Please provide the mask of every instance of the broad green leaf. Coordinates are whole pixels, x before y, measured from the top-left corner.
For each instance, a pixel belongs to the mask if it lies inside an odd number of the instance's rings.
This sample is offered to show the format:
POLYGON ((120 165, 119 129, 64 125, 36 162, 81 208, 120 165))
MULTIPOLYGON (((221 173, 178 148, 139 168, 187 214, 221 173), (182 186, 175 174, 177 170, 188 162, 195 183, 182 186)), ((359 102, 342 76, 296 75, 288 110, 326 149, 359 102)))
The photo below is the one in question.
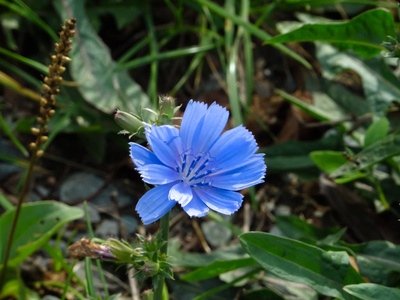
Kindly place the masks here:
POLYGON ((329 174, 345 163, 349 161, 343 156, 343 152, 334 151, 330 151, 328 150, 326 151, 314 151, 310 153, 310 157, 315 164, 323 171, 328 174, 329 174))
POLYGON ((257 263, 251 258, 244 258, 240 259, 221 261, 217 261, 207 266, 198 269, 182 277, 183 280, 187 280, 191 281, 196 280, 202 280, 211 278, 227 272, 241 268, 248 267, 255 265, 257 263))
POLYGON ((331 177, 337 177, 373 166, 373 165, 393 156, 400 154, 400 132, 399 132, 388 135, 377 142, 366 148, 354 156, 354 160, 358 163, 348 162, 340 167, 338 169, 331 173, 331 177))
MULTIPOLYGON (((306 10, 315 9, 320 9, 320 6, 324 6, 323 7, 324 12, 330 12, 337 13, 338 11, 336 4, 338 4, 338 0, 286 0, 279 3, 279 8, 293 10, 297 9, 298 10, 302 9, 306 10)), ((396 3, 388 2, 378 2, 375 0, 352 0, 348 1, 344 0, 339 0, 342 9, 348 14, 353 14, 363 9, 369 5, 379 5, 383 7, 392 8, 394 9, 398 7, 396 3)))
POLYGON ((70 64, 70 73, 74 80, 78 83, 78 87, 85 100, 100 110, 109 113, 113 112, 117 107, 122 110, 135 113, 140 114, 140 108, 150 107, 150 101, 139 85, 131 79, 127 71, 115 71, 116 64, 112 59, 109 49, 98 36, 90 24, 85 12, 85 1, 60 0, 55 3, 62 20, 74 17, 77 19, 77 28, 70 56, 72 60, 70 64))
POLYGON ((352 92, 346 88, 341 84, 334 81, 328 80, 321 78, 320 82, 322 90, 326 92, 329 97, 349 115, 360 116, 371 112, 371 109, 367 100, 352 92))
POLYGON ((342 299, 353 299, 350 295, 343 291, 343 286, 350 284, 355 284, 364 282, 360 275, 351 266, 349 258, 346 252, 341 252, 325 251, 319 248, 294 240, 271 235, 266 233, 254 232, 243 234, 239 236, 242 245, 249 255, 259 263, 267 272, 286 280, 308 285, 320 293, 324 295, 335 297, 342 299))
POLYGON ((372 283, 365 283, 361 284, 357 284, 345 286, 344 289, 346 291, 350 294, 360 299, 367 300, 396 300, 400 299, 400 290, 396 288, 392 288, 372 283))
POLYGON ((357 264, 360 270, 360 274, 368 279, 372 282, 389 286, 393 286, 397 285, 400 275, 400 263, 398 258, 400 257, 400 247, 388 241, 373 241, 357 245, 347 244, 343 244, 356 253, 357 264))
MULTIPOLYGON (((71 207, 61 203, 53 201, 38 202, 23 204, 15 233, 9 262, 9 266, 16 266, 50 239, 51 236, 64 225, 68 222, 83 217, 83 211, 79 208, 75 207, 71 207)), ((10 232, 10 228, 15 211, 15 208, 3 214, 0 218, 0 258, 2 262, 5 254, 5 249, 10 232)))
POLYGON ((370 107, 375 115, 382 116, 385 114, 388 104, 400 99, 400 80, 394 77, 393 73, 385 63, 383 58, 379 57, 363 60, 358 57, 349 54, 338 52, 332 45, 324 43, 316 43, 317 57, 322 67, 324 76, 329 79, 333 79, 344 70, 352 70, 358 73, 362 80, 362 83, 365 95, 370 107))
POLYGON ((352 49, 361 56, 370 57, 374 56, 386 49, 380 44, 385 40, 388 35, 396 37, 394 29, 394 20, 393 16, 390 12, 380 9, 374 9, 361 14, 349 21, 338 24, 307 24, 298 29, 290 32, 270 39, 266 41, 267 44, 278 43, 312 41, 323 41, 337 44, 342 48, 352 49))
POLYGON ((387 118, 381 118, 370 125, 367 130, 365 135, 364 146, 365 148, 371 145, 385 137, 387 135, 389 128, 389 122, 387 118))
POLYGON ((307 238, 315 241, 323 238, 329 235, 338 231, 337 229, 324 229, 314 226, 310 224, 304 220, 296 216, 292 215, 286 216, 280 215, 276 217, 276 223, 280 230, 288 237, 294 239, 307 238))

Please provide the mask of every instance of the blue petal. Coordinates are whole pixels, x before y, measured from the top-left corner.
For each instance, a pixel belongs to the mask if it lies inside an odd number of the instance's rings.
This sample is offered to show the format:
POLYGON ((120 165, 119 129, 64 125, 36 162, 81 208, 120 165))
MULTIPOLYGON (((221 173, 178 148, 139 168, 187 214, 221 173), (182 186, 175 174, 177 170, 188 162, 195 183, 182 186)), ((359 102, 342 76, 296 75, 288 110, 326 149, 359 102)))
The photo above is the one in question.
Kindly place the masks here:
POLYGON ((196 130, 199 124, 203 119, 207 111, 207 105, 203 103, 197 102, 190 100, 187 106, 182 119, 181 126, 181 131, 180 133, 185 152, 186 151, 192 148, 192 142, 195 135, 196 130))
POLYGON ((163 163, 168 166, 175 169, 180 164, 181 160, 181 154, 183 153, 182 144, 180 136, 178 129, 172 126, 167 125, 163 126, 158 126, 154 125, 150 128, 146 125, 146 137, 154 153, 159 159, 163 163))
POLYGON ((229 170, 223 170, 219 172, 213 173, 208 176, 211 186, 218 188, 223 189, 234 191, 240 190, 264 182, 263 179, 265 177, 266 167, 263 156, 265 154, 255 154, 240 165, 233 169, 229 170))
POLYGON ((202 121, 198 123, 198 126, 194 135, 192 143, 192 153, 195 155, 206 152, 208 152, 210 148, 219 137, 224 129, 228 120, 229 116, 228 111, 224 108, 218 105, 214 102, 208 109, 202 121))
POLYGON ((169 191, 177 182, 158 186, 154 188, 149 191, 141 198, 137 204, 136 209, 144 224, 146 225, 151 223, 159 219, 167 213, 176 203, 175 201, 169 201, 168 196, 169 191))
POLYGON ((252 133, 242 126, 239 126, 235 128, 227 131, 222 134, 209 151, 210 155, 213 159, 213 161, 209 163, 208 169, 215 168, 218 170, 229 169, 235 168, 235 167, 240 165, 251 156, 258 150, 257 144, 252 133))
POLYGON ((193 196, 192 192, 191 187, 183 182, 181 182, 172 187, 170 191, 169 190, 169 194, 168 198, 177 202, 183 207, 185 206, 192 200, 193 196))
POLYGON ((241 207, 243 196, 239 193, 221 189, 210 187, 194 187, 193 189, 195 194, 197 194, 201 201, 205 203, 209 208, 223 214, 229 215, 236 211, 241 207))
POLYGON ((208 212, 209 211, 209 207, 202 201, 200 199, 193 190, 193 197, 191 201, 186 205, 183 208, 190 217, 201 217, 205 216, 208 212))
POLYGON ((159 164, 161 165, 162 163, 153 152, 152 152, 146 148, 138 144, 134 143, 129 143, 130 147, 130 155, 132 160, 137 167, 140 167, 147 164, 159 164))
POLYGON ((181 176, 174 170, 169 167, 163 165, 157 164, 151 164, 149 165, 145 165, 137 168, 144 182, 155 185, 165 184, 167 183, 174 182, 181 179, 181 176))

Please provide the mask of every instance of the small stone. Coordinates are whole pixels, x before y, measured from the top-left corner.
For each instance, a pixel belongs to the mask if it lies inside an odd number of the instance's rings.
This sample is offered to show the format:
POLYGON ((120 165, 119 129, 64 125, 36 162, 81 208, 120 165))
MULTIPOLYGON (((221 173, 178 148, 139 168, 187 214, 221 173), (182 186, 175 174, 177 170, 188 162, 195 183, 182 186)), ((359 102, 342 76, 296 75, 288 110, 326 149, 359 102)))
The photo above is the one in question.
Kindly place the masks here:
POLYGON ((202 231, 207 241, 214 247, 219 247, 224 245, 228 243, 232 237, 232 233, 229 229, 214 221, 206 221, 201 224, 202 231))
POLYGON ((115 220, 111 220, 105 219, 107 220, 102 221, 100 225, 98 227, 96 231, 95 236, 101 238, 105 239, 118 236, 119 231, 117 222, 115 220))
POLYGON ((121 224, 124 228, 128 234, 134 234, 136 230, 136 228, 138 224, 138 220, 132 216, 130 215, 122 215, 121 218, 121 224))

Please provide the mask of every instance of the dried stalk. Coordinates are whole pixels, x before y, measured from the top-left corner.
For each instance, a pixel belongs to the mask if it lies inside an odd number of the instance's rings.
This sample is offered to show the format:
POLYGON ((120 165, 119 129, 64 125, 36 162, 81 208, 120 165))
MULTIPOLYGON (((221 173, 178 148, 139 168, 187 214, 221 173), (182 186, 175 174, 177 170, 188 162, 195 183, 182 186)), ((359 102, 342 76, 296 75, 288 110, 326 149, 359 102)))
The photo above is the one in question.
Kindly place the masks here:
POLYGON ((71 20, 66 20, 60 34, 60 42, 55 44, 55 50, 56 54, 52 56, 52 65, 49 65, 49 74, 44 78, 42 94, 40 101, 40 107, 39 114, 37 121, 39 128, 31 128, 32 133, 37 139, 29 145, 32 152, 28 169, 23 185, 20 192, 18 201, 12 223, 3 262, 3 267, 0 274, 0 292, 3 287, 7 270, 7 266, 12 246, 13 240, 19 217, 23 201, 26 196, 29 184, 31 179, 33 167, 37 159, 43 155, 43 150, 40 150, 40 146, 44 144, 48 139, 47 135, 48 129, 46 125, 55 112, 54 107, 56 102, 55 97, 60 91, 59 86, 62 81, 61 74, 67 69, 63 66, 71 60, 67 55, 71 50, 72 38, 75 33, 76 19, 72 18, 71 20))

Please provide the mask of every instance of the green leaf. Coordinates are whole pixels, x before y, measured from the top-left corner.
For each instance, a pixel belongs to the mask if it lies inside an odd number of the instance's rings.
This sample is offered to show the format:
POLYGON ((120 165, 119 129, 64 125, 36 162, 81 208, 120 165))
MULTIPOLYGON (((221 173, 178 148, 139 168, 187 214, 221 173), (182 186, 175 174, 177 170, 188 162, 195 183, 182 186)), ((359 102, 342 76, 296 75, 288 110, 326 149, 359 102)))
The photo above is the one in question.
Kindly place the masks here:
POLYGON ((370 125, 366 132, 364 143, 365 148, 371 145, 385 137, 387 135, 389 128, 389 122, 387 118, 381 118, 370 125))
POLYGON ((330 150, 326 151, 314 151, 310 153, 310 157, 315 164, 323 171, 328 174, 329 174, 347 162, 348 162, 346 158, 343 156, 343 152, 333 151, 328 151, 330 150))
POLYGON ((221 261, 217 261, 207 266, 198 269, 182 277, 183 280, 187 280, 192 281, 208 279, 230 271, 235 270, 240 268, 249 267, 254 265, 257 263, 251 258, 244 258, 240 259, 221 261))
MULTIPOLYGON (((10 254, 9 267, 17 265, 48 241, 52 235, 64 225, 73 220, 83 217, 83 211, 79 208, 75 207, 71 207, 61 203, 53 201, 38 202, 23 204, 16 229, 13 243, 10 254)), ((15 209, 12 209, 3 214, 0 219, 0 259, 3 261, 6 246, 15 209)))
POLYGON ((380 9, 374 9, 361 14, 346 22, 342 22, 338 24, 307 24, 293 31, 273 38, 266 41, 267 44, 292 42, 317 41, 323 41, 337 44, 342 48, 352 49, 361 56, 367 57, 371 57, 378 54, 383 50, 387 50, 380 44, 385 40, 388 35, 396 37, 394 29, 394 20, 393 16, 390 12, 380 9))
POLYGON ((386 159, 396 155, 400 154, 400 132, 399 132, 388 135, 377 142, 366 148, 354 156, 354 160, 358 162, 357 164, 352 162, 348 162, 340 167, 338 169, 331 173, 331 177, 339 177, 344 175, 350 173, 370 167, 386 159))
POLYGON ((362 83, 365 95, 369 105, 375 115, 382 116, 385 114, 388 105, 394 101, 400 99, 400 80, 393 75, 393 73, 387 65, 382 57, 378 57, 370 59, 364 59, 344 53, 339 52, 331 45, 324 43, 316 43, 317 57, 322 67, 324 78, 333 79, 344 70, 352 70, 358 73, 362 80, 362 83))
POLYGON ((342 299, 353 299, 350 295, 343 291, 343 286, 350 284, 362 283, 364 281, 358 273, 352 267, 348 256, 346 252, 339 252, 325 251, 319 248, 294 240, 271 235, 266 233, 254 232, 239 235, 240 240, 243 247, 249 254, 254 259, 268 272, 283 279, 308 285, 320 293, 324 295, 335 297, 342 299))
POLYGON ((315 164, 310 157, 310 152, 317 150, 339 150, 343 148, 342 135, 338 133, 337 134, 333 134, 316 141, 290 141, 278 144, 268 147, 260 149, 260 152, 265 153, 268 166, 268 171, 273 173, 290 172, 296 172, 304 170, 314 170, 317 177, 319 174, 315 164))
POLYGON ((389 286, 393 286, 397 285, 400 275, 400 263, 398 258, 400 257, 400 247, 388 241, 373 241, 357 245, 343 244, 356 253, 357 264, 360 270, 360 274, 368 279, 372 282, 389 286))
MULTIPOLYGON (((239 16, 234 14, 215 3, 211 1, 205 0, 196 0, 196 2, 203 6, 207 7, 211 11, 212 11, 216 14, 221 16, 235 24, 239 26, 244 28, 247 32, 263 40, 268 40, 271 36, 265 31, 259 28, 248 22, 239 16)), ((273 46, 280 51, 286 54, 306 67, 306 68, 311 69, 311 65, 303 58, 285 46, 278 44, 273 46)))
POLYGON ((274 92, 275 92, 286 100, 290 102, 292 104, 298 107, 305 112, 311 116, 319 120, 323 121, 332 120, 332 117, 330 113, 311 104, 309 104, 302 100, 279 89, 275 89, 274 92))
POLYGON ((244 251, 240 245, 234 245, 222 248, 222 249, 214 251, 210 253, 204 254, 185 252, 179 250, 180 246, 179 244, 179 240, 175 239, 170 239, 168 247, 168 254, 171 260, 171 264, 177 267, 198 268, 203 267, 212 263, 216 261, 220 261, 240 259, 248 256, 244 251))
POLYGON ((291 215, 288 216, 280 215, 276 217, 276 223, 280 230, 288 237, 294 239, 307 238, 315 241, 323 238, 338 231, 338 229, 323 229, 312 225, 297 216, 291 215))
POLYGON ((284 299, 277 293, 267 288, 263 288, 259 289, 256 289, 248 291, 249 290, 245 290, 244 293, 241 298, 244 300, 264 299, 275 300, 279 300, 284 299))
POLYGON ((78 83, 78 87, 85 100, 100 110, 109 113, 113 112, 117 107, 122 110, 135 113, 140 115, 140 108, 150 107, 150 101, 139 85, 130 78, 128 72, 115 70, 116 64, 112 59, 109 49, 98 36, 90 24, 85 12, 85 1, 63 0, 55 3, 62 19, 75 17, 77 20, 77 31, 70 55, 72 60, 70 64, 70 73, 74 80, 78 83))
POLYGON ((367 100, 352 92, 339 83, 334 81, 328 80, 321 78, 320 82, 322 90, 326 92, 329 97, 348 114, 357 116, 361 116, 371 112, 371 109, 367 100))
POLYGON ((400 290, 396 288, 391 288, 376 284, 370 283, 365 283, 361 284, 358 284, 345 286, 344 289, 346 291, 350 294, 364 300, 395 300, 400 299, 400 290))

